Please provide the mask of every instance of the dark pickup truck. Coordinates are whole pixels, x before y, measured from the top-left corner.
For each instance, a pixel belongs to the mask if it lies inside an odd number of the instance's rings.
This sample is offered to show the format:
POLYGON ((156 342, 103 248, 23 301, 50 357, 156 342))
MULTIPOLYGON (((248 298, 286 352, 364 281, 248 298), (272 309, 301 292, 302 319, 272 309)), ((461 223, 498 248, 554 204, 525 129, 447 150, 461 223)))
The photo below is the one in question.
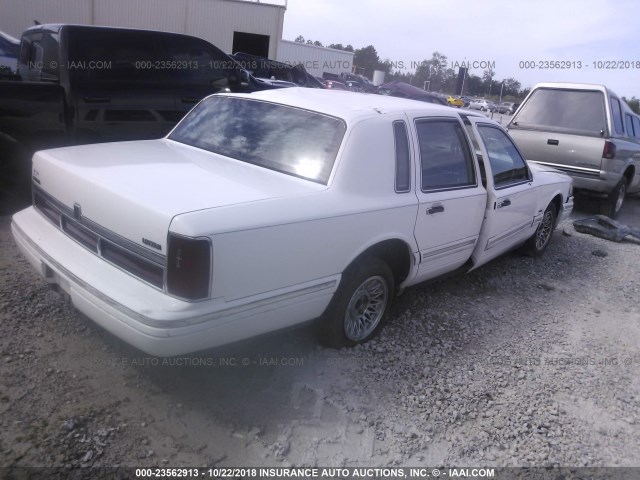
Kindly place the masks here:
POLYGON ((17 76, 0 80, 0 209, 17 196, 28 197, 30 189, 30 160, 34 152, 41 149, 90 143, 158 138, 165 135, 196 103, 207 95, 221 91, 246 92, 273 87, 258 82, 231 58, 216 47, 201 39, 181 34, 107 27, 50 24, 32 27, 24 32, 21 39, 17 76))

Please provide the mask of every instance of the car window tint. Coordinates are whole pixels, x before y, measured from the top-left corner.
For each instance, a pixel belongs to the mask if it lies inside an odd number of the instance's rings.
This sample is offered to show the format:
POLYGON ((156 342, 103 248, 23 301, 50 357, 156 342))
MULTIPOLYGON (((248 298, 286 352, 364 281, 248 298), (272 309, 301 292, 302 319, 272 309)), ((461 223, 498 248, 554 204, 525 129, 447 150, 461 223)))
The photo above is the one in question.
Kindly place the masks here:
POLYGON ((640 138, 640 120, 639 118, 634 116, 633 119, 633 123, 634 127, 635 135, 636 138, 640 138))
POLYGON ((634 130, 633 122, 633 118, 630 114, 625 114, 625 119, 627 136, 632 137, 635 135, 634 130))
POLYGON ((166 56, 166 64, 160 63, 158 67, 166 67, 163 72, 167 77, 190 83, 203 83, 208 85, 212 82, 230 77, 237 68, 235 61, 209 43, 197 38, 170 35, 163 37, 163 44, 162 55, 166 56))
POLYGON ((524 160, 509 137, 500 129, 496 127, 488 125, 478 125, 477 128, 479 133, 486 148, 493 177, 495 187, 498 188, 529 180, 529 174, 524 160))
POLYGON ((475 185, 475 173, 471 154, 467 140, 462 127, 457 120, 419 120, 416 125, 420 149, 422 186, 423 191, 429 190, 466 187, 475 185))
POLYGON ((396 192, 408 192, 411 187, 411 183, 410 179, 411 175, 411 163, 407 130, 405 122, 397 121, 393 123, 395 147, 396 163, 396 171, 395 188, 396 192))
POLYGON ((244 98, 238 98, 214 95, 201 102, 179 123, 169 137, 173 140, 241 161, 327 185, 346 128, 342 120, 316 112, 244 98))
POLYGON ((73 28, 68 32, 70 71, 76 81, 103 81, 128 83, 143 82, 164 82, 166 69, 160 69, 160 63, 161 59, 156 56, 158 48, 157 35, 133 30, 116 32, 108 29, 95 29, 73 28))
MULTIPOLYGON (((58 41, 58 35, 47 32, 43 33, 40 32, 29 35, 24 47, 20 55, 20 62, 26 66, 27 71, 40 73, 43 79, 57 79, 59 75, 59 61, 58 54, 59 50, 58 41)), ((33 78, 27 74, 28 79, 33 78)))
POLYGON ((611 108, 613 120, 614 129, 617 134, 621 134, 624 133, 623 123, 622 118, 622 114, 619 100, 612 97, 611 100, 611 108))
POLYGON ((572 130, 599 135, 601 130, 606 131, 606 119, 604 107, 604 96, 602 92, 598 91, 555 89, 542 88, 534 91, 515 119, 518 125, 534 127, 549 127, 567 130, 572 130))

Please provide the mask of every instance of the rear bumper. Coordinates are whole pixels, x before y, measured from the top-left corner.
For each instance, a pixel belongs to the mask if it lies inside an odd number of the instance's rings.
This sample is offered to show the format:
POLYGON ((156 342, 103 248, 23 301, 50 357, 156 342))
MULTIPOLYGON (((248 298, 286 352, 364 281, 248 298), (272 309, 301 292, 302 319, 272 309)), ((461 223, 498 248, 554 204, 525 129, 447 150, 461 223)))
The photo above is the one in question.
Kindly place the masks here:
POLYGON ((144 352, 159 356, 174 356, 222 345, 286 327, 318 317, 323 313, 339 283, 340 275, 320 279, 292 287, 231 302, 213 300, 193 303, 185 302, 166 295, 104 261, 65 235, 33 208, 29 207, 13 216, 12 232, 17 245, 26 258, 47 282, 56 285, 67 294, 76 308, 111 333, 144 352))

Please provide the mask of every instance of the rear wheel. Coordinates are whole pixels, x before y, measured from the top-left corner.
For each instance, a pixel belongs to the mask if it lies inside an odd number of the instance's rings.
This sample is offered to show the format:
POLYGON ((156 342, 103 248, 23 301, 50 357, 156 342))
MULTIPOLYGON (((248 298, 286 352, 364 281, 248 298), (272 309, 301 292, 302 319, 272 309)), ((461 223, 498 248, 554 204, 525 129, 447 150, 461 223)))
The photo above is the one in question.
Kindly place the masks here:
POLYGON ((534 234, 527 241, 524 246, 524 252, 532 256, 537 257, 542 255, 546 249, 554 231, 555 227, 557 213, 555 205, 550 204, 544 212, 543 217, 534 234))
POLYGON ((600 213, 614 219, 619 213, 624 202, 627 188, 627 181, 626 177, 623 177, 610 194, 600 205, 600 213))
POLYGON ((327 345, 338 348, 366 342, 375 336, 382 328, 386 322, 395 287, 393 275, 386 263, 376 257, 369 257, 359 261, 345 271, 337 291, 321 320, 321 338, 327 345))

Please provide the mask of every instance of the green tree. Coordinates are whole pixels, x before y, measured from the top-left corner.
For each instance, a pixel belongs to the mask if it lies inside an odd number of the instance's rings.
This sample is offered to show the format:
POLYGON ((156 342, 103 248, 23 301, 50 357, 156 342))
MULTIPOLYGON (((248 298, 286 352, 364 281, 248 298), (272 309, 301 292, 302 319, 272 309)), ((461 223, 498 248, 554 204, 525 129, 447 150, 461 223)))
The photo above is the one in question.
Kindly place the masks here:
POLYGON ((631 109, 631 110, 637 114, 640 114, 640 99, 639 99, 634 96, 630 99, 627 99, 627 98, 623 96, 622 98, 627 104, 631 109))
POLYGON ((376 70, 380 62, 376 49, 371 45, 360 49, 355 50, 353 62, 354 66, 364 69, 364 75, 371 79, 373 74, 373 71, 376 70))
POLYGON ((305 43, 305 38, 301 35, 299 35, 294 41, 298 43, 305 43))
POLYGON ((429 90, 434 91, 443 91, 447 82, 450 72, 446 71, 451 69, 447 69, 448 61, 446 56, 438 52, 434 52, 431 59, 422 61, 417 68, 414 77, 414 85, 418 86, 422 88, 425 84, 425 82, 429 82, 429 90))
POLYGON ((514 96, 518 96, 521 88, 521 83, 513 78, 511 77, 503 80, 504 85, 503 90, 503 96, 511 95, 514 96))

